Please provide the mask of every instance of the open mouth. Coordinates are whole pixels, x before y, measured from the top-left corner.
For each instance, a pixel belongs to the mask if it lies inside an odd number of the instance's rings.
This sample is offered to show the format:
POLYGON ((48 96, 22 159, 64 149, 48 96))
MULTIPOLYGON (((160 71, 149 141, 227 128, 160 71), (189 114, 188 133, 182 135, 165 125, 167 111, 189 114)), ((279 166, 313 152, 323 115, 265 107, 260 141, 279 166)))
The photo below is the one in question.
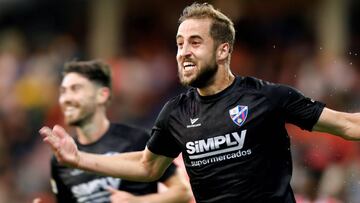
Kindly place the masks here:
POLYGON ((68 116, 74 114, 77 110, 77 108, 75 107, 68 107, 64 108, 64 111, 63 112, 65 116, 68 116))
POLYGON ((189 71, 193 70, 196 66, 193 62, 184 62, 183 65, 185 71, 189 71))

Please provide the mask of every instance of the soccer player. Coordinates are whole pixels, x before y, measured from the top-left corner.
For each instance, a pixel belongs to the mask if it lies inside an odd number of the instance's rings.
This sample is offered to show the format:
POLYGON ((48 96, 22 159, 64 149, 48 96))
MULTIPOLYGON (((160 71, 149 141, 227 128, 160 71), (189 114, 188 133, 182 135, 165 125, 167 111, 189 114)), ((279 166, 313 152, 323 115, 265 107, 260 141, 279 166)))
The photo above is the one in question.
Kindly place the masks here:
MULTIPOLYGON (((111 156, 125 152, 143 150, 150 136, 144 130, 123 124, 111 123, 106 115, 106 110, 111 98, 111 72, 108 65, 100 61, 75 61, 65 64, 62 82, 60 88, 59 102, 65 119, 65 123, 76 128, 76 143, 79 149, 85 151, 111 157, 111 156)), ((64 166, 59 164, 54 157, 51 161, 52 190, 56 195, 58 202, 68 203, 75 202, 111 202, 134 202, 149 202, 160 203, 189 202, 191 195, 187 181, 177 170, 176 166, 172 164, 159 180, 167 186, 167 191, 157 194, 158 180, 149 183, 128 181, 115 177, 110 177, 64 166)))
POLYGON ((235 76, 230 70, 230 60, 234 42, 235 31, 232 21, 225 15, 208 4, 195 3, 185 8, 180 18, 176 39, 178 51, 176 56, 180 81, 183 85, 190 86, 189 90, 167 102, 160 113, 153 128, 151 137, 144 151, 117 155, 110 157, 92 154, 78 150, 70 136, 58 124, 51 129, 47 127, 40 128, 40 133, 56 154, 58 160, 73 167, 109 174, 126 179, 149 181, 159 178, 168 166, 181 152, 188 173, 195 198, 198 203, 224 202, 229 203, 295 203, 294 195, 290 185, 292 166, 289 137, 285 128, 285 123, 292 123, 304 129, 330 133, 348 140, 360 140, 360 114, 340 112, 326 108, 324 104, 306 97, 296 90, 288 86, 271 83, 250 77, 235 76))

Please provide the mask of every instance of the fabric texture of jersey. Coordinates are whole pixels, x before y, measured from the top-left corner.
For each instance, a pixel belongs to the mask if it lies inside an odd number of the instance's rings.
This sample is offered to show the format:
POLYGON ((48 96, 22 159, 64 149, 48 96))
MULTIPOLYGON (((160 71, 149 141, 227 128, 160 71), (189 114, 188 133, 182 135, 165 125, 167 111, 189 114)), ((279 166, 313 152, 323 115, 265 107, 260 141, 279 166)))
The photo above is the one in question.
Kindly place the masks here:
MULTIPOLYGON (((157 182, 143 183, 127 181, 119 178, 109 177, 59 165, 54 156, 51 161, 51 167, 52 185, 53 191, 56 195, 57 201, 63 203, 81 202, 86 203, 100 203, 110 202, 109 197, 109 193, 106 189, 108 186, 132 193, 136 195, 142 195, 157 192, 157 182)), ((82 145, 77 143, 79 150, 92 153, 111 155, 124 152, 139 151, 144 149, 149 138, 149 134, 140 129, 120 124, 111 124, 109 130, 97 141, 88 145, 82 145)), ((172 164, 159 181, 163 182, 169 177, 175 173, 176 166, 172 164)))
POLYGON ((200 96, 193 87, 185 93, 169 101, 163 108, 153 128, 151 137, 147 145, 152 152, 170 157, 175 157, 182 152, 184 162, 188 173, 195 198, 198 203, 211 203, 215 202, 230 203, 290 203, 295 202, 294 196, 290 184, 292 173, 292 163, 289 137, 285 128, 285 123, 291 123, 310 131, 318 119, 325 105, 305 97, 298 91, 285 85, 275 84, 249 77, 236 77, 232 85, 214 96, 200 96))

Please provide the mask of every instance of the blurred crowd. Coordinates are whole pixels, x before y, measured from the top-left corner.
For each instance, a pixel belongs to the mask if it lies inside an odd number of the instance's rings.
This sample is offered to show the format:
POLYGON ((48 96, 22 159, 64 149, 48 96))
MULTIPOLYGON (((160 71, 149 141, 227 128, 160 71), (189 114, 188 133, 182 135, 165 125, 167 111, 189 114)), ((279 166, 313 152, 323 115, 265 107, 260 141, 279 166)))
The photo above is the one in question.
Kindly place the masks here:
MULTIPOLYGON (((122 16, 122 42, 119 42, 119 52, 111 55, 91 54, 88 47, 90 42, 86 42, 88 27, 80 24, 87 22, 88 11, 75 12, 74 9, 87 9, 91 1, 79 1, 71 11, 68 1, 64 1, 70 11, 55 14, 70 19, 59 25, 63 29, 55 29, 51 26, 37 31, 22 28, 18 19, 10 14, 0 16, 0 191, 0 203, 15 203, 30 202, 35 197, 42 197, 46 202, 53 203, 49 181, 49 160, 51 156, 50 150, 42 143, 38 130, 44 125, 62 124, 62 118, 57 101, 59 83, 63 64, 70 60, 86 60, 100 57, 112 66, 114 87, 112 102, 109 114, 112 120, 136 125, 149 129, 165 101, 185 90, 178 84, 177 77, 175 35, 177 26, 176 19, 183 7, 193 1, 175 2, 171 5, 163 5, 164 1, 157 0, 148 5, 140 1, 127 1, 125 12, 122 16), (173 16, 175 11, 176 17, 168 20, 163 16, 173 16), (79 20, 70 21, 77 15, 81 15, 79 20)), ((267 2, 227 0, 229 1, 209 1, 233 17, 237 31, 237 36, 231 67, 235 74, 256 77, 273 82, 288 84, 295 87, 311 98, 325 102, 330 108, 350 112, 360 112, 360 45, 359 14, 360 4, 350 0, 296 1, 289 3, 280 0, 267 2)), ((287 125, 288 131, 292 141, 294 172, 292 183, 298 202, 360 202, 360 143, 346 141, 326 134, 306 132, 292 125, 287 125)), ((39 0, 31 0, 40 9, 58 5, 41 4, 39 0)), ((44 20, 40 12, 26 16, 38 15, 44 20)), ((37 18, 33 17, 31 23, 37 22, 37 18)))

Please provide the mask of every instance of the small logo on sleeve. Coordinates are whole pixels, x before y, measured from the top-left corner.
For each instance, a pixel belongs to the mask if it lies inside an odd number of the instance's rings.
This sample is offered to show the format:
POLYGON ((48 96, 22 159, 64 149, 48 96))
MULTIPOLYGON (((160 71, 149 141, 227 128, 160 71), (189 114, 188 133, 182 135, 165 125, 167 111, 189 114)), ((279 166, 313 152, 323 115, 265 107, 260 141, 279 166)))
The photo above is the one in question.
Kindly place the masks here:
POLYGON ((237 106, 229 110, 229 113, 232 120, 236 125, 241 126, 243 125, 247 117, 248 113, 248 106, 244 106, 238 105, 237 106))

